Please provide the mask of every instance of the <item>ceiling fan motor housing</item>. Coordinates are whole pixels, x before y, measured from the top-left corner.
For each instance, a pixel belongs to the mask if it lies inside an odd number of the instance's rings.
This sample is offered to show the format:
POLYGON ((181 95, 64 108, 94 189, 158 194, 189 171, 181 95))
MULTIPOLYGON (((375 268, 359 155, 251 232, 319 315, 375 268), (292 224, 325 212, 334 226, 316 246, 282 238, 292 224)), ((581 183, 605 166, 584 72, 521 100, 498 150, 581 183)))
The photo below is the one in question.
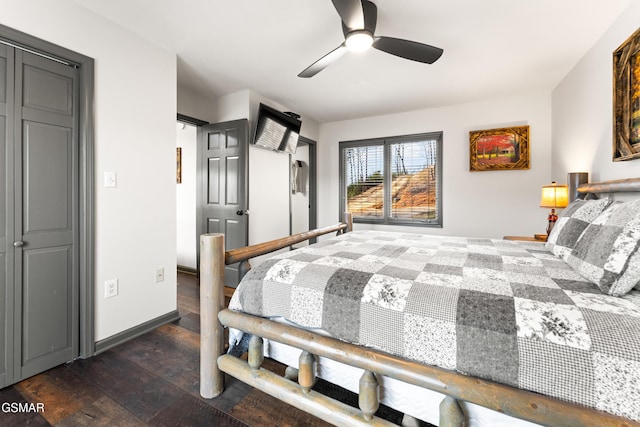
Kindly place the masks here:
POLYGON ((348 33, 346 37, 345 43, 348 49, 353 52, 362 52, 368 49, 372 45, 373 41, 373 34, 369 31, 365 29, 360 30, 355 30, 348 33))

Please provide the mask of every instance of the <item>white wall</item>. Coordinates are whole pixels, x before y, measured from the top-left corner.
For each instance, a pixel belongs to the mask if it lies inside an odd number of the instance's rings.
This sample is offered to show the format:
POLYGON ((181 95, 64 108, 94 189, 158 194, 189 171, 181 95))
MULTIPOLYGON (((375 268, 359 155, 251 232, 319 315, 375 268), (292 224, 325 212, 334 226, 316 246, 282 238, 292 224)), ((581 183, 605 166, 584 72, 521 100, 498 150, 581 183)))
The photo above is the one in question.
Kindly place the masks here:
POLYGON ((640 20, 640 2, 633 2, 574 68, 552 92, 553 149, 552 154, 553 163, 552 174, 554 179, 565 180, 567 172, 582 171, 590 172, 590 181, 597 181, 635 177, 640 177, 640 160, 612 162, 613 130, 613 102, 612 95, 613 69, 612 54, 638 27, 640 20))
POLYGON ((197 269, 197 250, 198 240, 196 234, 196 161, 197 137, 197 127, 178 123, 176 129, 176 146, 182 148, 182 183, 176 183, 177 244, 177 265, 194 269, 197 269))
POLYGON ((95 339, 101 340, 176 309, 175 156, 176 90, 176 58, 174 54, 152 44, 67 0, 0 0, 0 23, 75 51, 95 59, 95 202, 95 339), (119 296, 104 300, 104 280, 119 278, 119 296), (116 171, 118 187, 114 189, 102 188, 104 171, 116 171), (165 282, 154 284, 155 269, 165 268, 165 282))
MULTIPOLYGON (((318 227, 336 223, 339 219, 339 160, 338 143, 342 141, 439 131, 443 131, 443 228, 409 227, 393 226, 393 230, 438 234, 500 238, 505 235, 531 235, 545 232, 547 211, 539 207, 541 186, 549 183, 551 176, 551 98, 549 93, 540 93, 526 96, 416 111, 391 115, 324 124, 320 126, 320 139, 318 145, 318 227), (530 170, 513 171, 469 172, 469 132, 473 130, 530 124, 530 170)), ((361 223, 354 228, 366 228, 361 223)))
MULTIPOLYGON (((255 244, 275 239, 289 235, 289 154, 279 153, 251 145, 249 149, 249 192, 250 196, 249 205, 250 212, 249 219, 249 244, 255 244)), ((251 264, 258 265, 253 260, 251 264)))
POLYGON ((177 90, 177 109, 178 113, 195 118, 206 121, 210 123, 215 121, 216 117, 216 112, 215 108, 216 102, 200 95, 186 88, 178 87, 177 90))
POLYGON ((218 123, 223 122, 241 119, 250 119, 250 101, 251 91, 245 90, 218 97, 215 102, 215 111, 216 113, 214 123, 218 123))

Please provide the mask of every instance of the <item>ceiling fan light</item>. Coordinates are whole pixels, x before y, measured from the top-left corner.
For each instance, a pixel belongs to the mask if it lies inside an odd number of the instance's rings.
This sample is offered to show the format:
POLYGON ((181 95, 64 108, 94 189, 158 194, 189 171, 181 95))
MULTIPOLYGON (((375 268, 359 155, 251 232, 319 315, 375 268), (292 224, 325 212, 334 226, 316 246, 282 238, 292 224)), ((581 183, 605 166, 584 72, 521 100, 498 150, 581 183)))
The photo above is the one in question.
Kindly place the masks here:
POLYGON ((353 52, 363 52, 367 50, 373 43, 373 39, 372 35, 369 31, 365 30, 359 30, 350 32, 347 36, 345 43, 348 49, 353 52))

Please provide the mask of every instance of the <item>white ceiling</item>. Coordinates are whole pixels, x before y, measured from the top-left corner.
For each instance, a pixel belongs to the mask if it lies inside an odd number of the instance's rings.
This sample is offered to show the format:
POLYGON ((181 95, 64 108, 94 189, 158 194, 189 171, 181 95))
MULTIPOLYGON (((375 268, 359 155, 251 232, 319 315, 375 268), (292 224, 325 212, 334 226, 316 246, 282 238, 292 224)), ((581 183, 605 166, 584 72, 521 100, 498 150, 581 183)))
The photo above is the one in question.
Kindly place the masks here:
POLYGON ((444 55, 432 65, 413 62, 372 49, 362 54, 349 53, 311 79, 298 78, 298 73, 343 42, 340 20, 330 0, 73 0, 78 3, 176 54, 178 58, 178 86, 212 99, 218 96, 248 89, 252 90, 320 123, 463 103, 518 94, 552 90, 633 0, 374 0, 378 7, 378 22, 376 34, 408 39, 444 48, 444 55))

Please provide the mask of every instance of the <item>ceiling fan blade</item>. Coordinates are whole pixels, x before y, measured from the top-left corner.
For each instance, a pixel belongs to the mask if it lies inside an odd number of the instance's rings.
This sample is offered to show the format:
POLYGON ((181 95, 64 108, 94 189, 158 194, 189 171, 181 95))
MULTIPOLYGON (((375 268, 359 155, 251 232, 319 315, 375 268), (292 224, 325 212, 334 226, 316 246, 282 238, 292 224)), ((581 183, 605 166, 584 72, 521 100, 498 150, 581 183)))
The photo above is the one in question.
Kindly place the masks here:
POLYGON ((343 23, 351 30, 364 29, 364 14, 362 2, 361 0, 331 0, 343 23))
POLYGON ((308 78, 313 76, 325 68, 338 59, 347 52, 347 48, 344 43, 335 49, 318 60, 314 63, 298 74, 298 77, 308 78))
MULTIPOLYGON (((368 0, 362 0, 362 7, 364 15, 364 25, 357 29, 364 29, 368 31, 373 35, 375 32, 377 21, 377 6, 372 2, 368 0)), ((346 37, 348 33, 354 30, 354 28, 349 28, 343 20, 342 27, 344 36, 346 37)))
POLYGON ((430 64, 438 60, 443 53, 443 49, 413 41, 389 37, 380 36, 375 38, 372 46, 379 50, 407 59, 430 64))

